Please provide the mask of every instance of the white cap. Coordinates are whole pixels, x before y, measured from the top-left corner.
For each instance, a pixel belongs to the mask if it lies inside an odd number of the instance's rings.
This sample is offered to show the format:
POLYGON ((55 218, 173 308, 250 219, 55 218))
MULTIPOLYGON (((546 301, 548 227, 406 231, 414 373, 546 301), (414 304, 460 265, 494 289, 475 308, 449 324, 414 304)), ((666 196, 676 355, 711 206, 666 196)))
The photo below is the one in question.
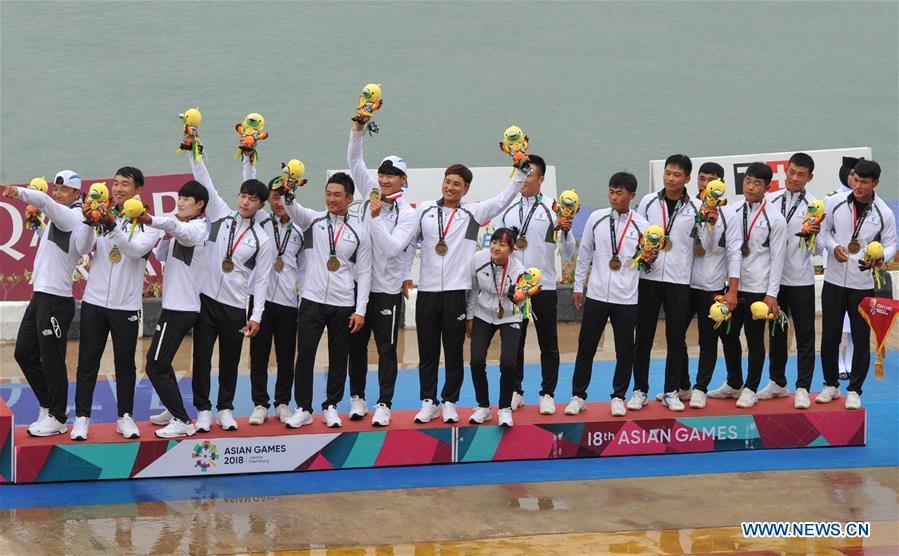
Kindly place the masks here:
POLYGON ((63 170, 58 173, 55 178, 55 184, 62 185, 75 189, 80 190, 82 185, 80 176, 76 173, 70 170, 63 170))
POLYGON ((387 164, 399 170, 404 174, 406 174, 407 168, 407 163, 404 159, 400 157, 395 155, 391 155, 384 158, 381 163, 381 167, 387 164))

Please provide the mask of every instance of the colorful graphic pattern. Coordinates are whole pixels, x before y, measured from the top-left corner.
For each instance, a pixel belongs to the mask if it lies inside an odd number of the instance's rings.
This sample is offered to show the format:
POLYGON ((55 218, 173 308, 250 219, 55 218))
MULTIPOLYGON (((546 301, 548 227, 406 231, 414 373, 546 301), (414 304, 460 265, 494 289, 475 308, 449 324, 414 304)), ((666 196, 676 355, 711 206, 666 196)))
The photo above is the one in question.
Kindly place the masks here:
POLYGON ((0 398, 0 483, 7 483, 13 481, 14 452, 14 416, 2 398, 0 398))
POLYGON ((150 436, 138 441, 111 441, 80 444, 25 442, 16 447, 16 483, 182 476, 275 471, 299 471, 474 462, 744 450, 861 445, 866 443, 866 412, 835 407, 831 410, 773 412, 752 414, 706 415, 700 417, 662 418, 648 414, 644 418, 614 419, 593 410, 586 421, 520 423, 509 429, 493 425, 444 427, 398 428, 394 430, 334 431, 326 434, 313 431, 284 435, 281 428, 277 436, 211 436, 207 439, 160 440, 150 436))

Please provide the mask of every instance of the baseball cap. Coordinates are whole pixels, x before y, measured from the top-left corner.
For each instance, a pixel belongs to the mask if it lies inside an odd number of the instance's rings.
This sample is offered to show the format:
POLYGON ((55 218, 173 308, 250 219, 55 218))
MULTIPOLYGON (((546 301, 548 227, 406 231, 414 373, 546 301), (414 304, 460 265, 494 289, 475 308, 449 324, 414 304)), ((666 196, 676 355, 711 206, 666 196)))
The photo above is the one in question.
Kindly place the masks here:
POLYGON ((70 170, 63 170, 58 173, 55 178, 55 185, 63 185, 71 188, 80 190, 82 185, 80 176, 76 173, 70 170))
POLYGON ((401 175, 406 175, 407 165, 406 161, 402 158, 396 155, 392 155, 384 158, 379 166, 378 173, 384 174, 401 175))

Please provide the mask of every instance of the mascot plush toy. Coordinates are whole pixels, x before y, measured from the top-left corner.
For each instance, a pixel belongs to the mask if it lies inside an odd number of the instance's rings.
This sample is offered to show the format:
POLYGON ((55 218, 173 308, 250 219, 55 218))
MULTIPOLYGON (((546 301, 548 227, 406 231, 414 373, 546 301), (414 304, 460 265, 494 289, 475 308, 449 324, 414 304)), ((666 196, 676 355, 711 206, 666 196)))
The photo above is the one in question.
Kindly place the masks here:
POLYGON ((306 184, 309 180, 303 179, 305 168, 304 163, 297 159, 293 159, 286 163, 281 163, 281 175, 273 182, 272 189, 276 191, 280 191, 284 197, 285 203, 291 204, 295 197, 295 193, 296 189, 306 184))
POLYGON ((762 301, 758 301, 751 304, 750 309, 753 320, 762 320, 773 321, 774 325, 771 330, 771 335, 773 336, 779 327, 781 331, 786 332, 788 320, 786 315, 782 310, 775 313, 770 312, 768 305, 762 301))
POLYGON ((718 329, 722 324, 726 323, 726 328, 725 333, 730 334, 732 314, 730 311, 728 306, 723 301, 723 296, 716 296, 715 301, 710 308, 708 317, 715 322, 714 329, 718 329))
POLYGON ((96 225, 96 232, 99 236, 102 232, 102 227, 99 222, 101 208, 109 209, 110 205, 109 194, 108 188, 105 182, 98 182, 91 185, 84 201, 89 210, 87 214, 88 220, 87 224, 96 225))
POLYGON ((815 242, 816 234, 811 232, 811 226, 820 224, 825 215, 825 206, 823 201, 819 200, 814 200, 809 205, 806 214, 803 219, 803 223, 801 231, 795 234, 800 237, 800 245, 804 247, 809 251, 813 250, 815 242))
POLYGON ((866 246, 866 250, 863 258, 860 264, 860 271, 870 266, 870 269, 875 281, 877 289, 882 289, 884 269, 883 270, 884 262, 884 247, 880 242, 872 241, 866 246))
POLYGON ((518 126, 511 126, 504 131, 503 139, 500 143, 501 150, 513 158, 513 166, 527 173, 529 167, 527 151, 529 144, 529 139, 518 126))
POLYGON ((372 119, 373 113, 382 107, 383 103, 381 88, 380 84, 369 83, 362 89, 355 115, 350 119, 366 127, 370 136, 379 132, 379 127, 372 119))
POLYGON ((125 201, 123 204, 123 214, 131 220, 131 231, 129 235, 129 242, 133 235, 135 230, 138 225, 138 219, 146 212, 146 208, 138 196, 125 201))
MULTIPOLYGON (((44 229, 43 218, 38 208, 32 205, 28 204, 25 209, 24 216, 24 222, 25 228, 35 230, 40 236, 44 229)), ((27 189, 31 189, 47 193, 48 189, 48 185, 44 177, 32 179, 27 189)))
MULTIPOLYGON (((708 209, 726 205, 728 200, 724 197, 726 191, 726 187, 723 181, 719 180, 712 180, 707 183, 703 193, 698 197, 702 202, 702 208, 708 209)), ((712 225, 710 221, 707 228, 711 231, 712 225)))
POLYGON ((245 118, 243 122, 236 124, 235 128, 240 137, 239 146, 234 158, 239 156, 248 158, 254 166, 258 157, 257 148, 258 142, 268 137, 268 132, 263 131, 265 124, 265 119, 261 114, 255 113, 250 113, 245 118))
MULTIPOLYGON (((579 196, 573 188, 562 192, 557 200, 553 201, 553 210, 559 218, 565 218, 571 220, 580 211, 579 196)), ((558 224, 554 233, 554 239, 559 227, 558 224)))
POLYGON ((521 305, 522 318, 526 320, 530 320, 530 298, 540 292, 542 288, 540 282, 542 274, 540 269, 536 267, 530 267, 517 278, 512 301, 521 305))
POLYGON ((644 234, 639 243, 640 247, 640 253, 633 261, 630 266, 632 268, 637 267, 639 271, 649 273, 652 268, 652 264, 647 262, 646 259, 649 255, 653 254, 657 255, 660 251, 664 235, 664 231, 661 226, 655 224, 648 226, 644 234))
POLYGON ((179 147, 179 152, 190 151, 195 160, 199 161, 203 151, 203 147, 200 141, 198 130, 202 117, 199 108, 195 107, 187 110, 178 116, 184 124, 182 141, 179 147))

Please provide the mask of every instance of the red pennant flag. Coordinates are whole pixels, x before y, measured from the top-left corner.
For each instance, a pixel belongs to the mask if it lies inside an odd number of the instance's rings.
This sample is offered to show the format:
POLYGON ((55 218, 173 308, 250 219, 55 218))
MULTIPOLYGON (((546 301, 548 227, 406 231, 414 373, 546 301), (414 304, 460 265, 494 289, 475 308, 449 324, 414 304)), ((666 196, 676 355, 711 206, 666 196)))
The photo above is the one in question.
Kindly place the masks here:
POLYGON ((868 324, 875 336, 876 341, 875 378, 882 379, 884 375, 883 366, 883 359, 885 352, 885 343, 896 318, 899 314, 899 301, 884 298, 866 297, 859 303, 858 311, 868 324))

